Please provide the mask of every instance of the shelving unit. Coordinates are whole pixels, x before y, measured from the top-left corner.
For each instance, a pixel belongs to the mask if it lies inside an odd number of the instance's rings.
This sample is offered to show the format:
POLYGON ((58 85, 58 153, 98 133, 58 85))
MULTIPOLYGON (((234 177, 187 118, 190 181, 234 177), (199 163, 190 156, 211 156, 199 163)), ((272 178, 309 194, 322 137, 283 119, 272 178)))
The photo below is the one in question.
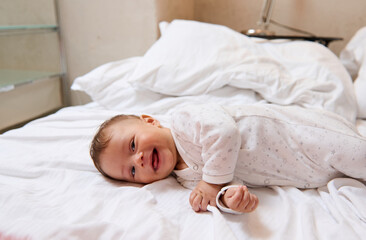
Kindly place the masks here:
POLYGON ((56 77, 63 75, 61 73, 53 72, 34 71, 26 70, 18 70, 4 69, 0 69, 0 92, 1 92, 3 88, 3 91, 7 91, 7 89, 15 88, 16 87, 22 84, 30 83, 37 80, 42 79, 56 77))
MULTIPOLYGON (((53 4, 56 20, 56 24, 42 24, 0 25, 0 59, 0 132, 4 131, 23 124, 33 119, 47 114, 67 105, 66 98, 64 90, 66 81, 65 77, 66 69, 60 41, 59 28, 57 22, 57 0, 53 4)), ((32 2, 27 2, 27 4, 32 4, 32 2)), ((11 12, 5 14, 11 14, 11 12)))

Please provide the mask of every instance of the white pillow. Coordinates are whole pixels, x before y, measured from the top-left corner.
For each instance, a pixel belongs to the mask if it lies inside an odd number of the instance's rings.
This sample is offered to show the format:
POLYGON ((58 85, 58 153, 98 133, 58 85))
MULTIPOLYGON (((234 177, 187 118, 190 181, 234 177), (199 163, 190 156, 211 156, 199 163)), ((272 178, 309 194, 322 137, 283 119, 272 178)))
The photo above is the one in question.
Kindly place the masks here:
POLYGON ((135 89, 127 82, 127 80, 133 72, 141 57, 134 57, 118 61, 107 63, 96 68, 83 76, 76 78, 71 87, 72 90, 83 91, 91 97, 93 101, 97 102, 108 109, 115 109, 115 106, 122 106, 121 108, 133 106, 139 107, 161 99, 161 95, 153 92, 135 89))
POLYGON ((357 79, 355 80, 354 85, 356 95, 358 104, 358 118, 362 118, 366 119, 366 64, 364 64, 362 71, 362 75, 361 73, 361 69, 360 71, 357 79))
POLYGON ((258 43, 246 36, 224 26, 193 21, 183 20, 174 20, 167 26, 163 26, 163 35, 146 53, 138 64, 128 81, 137 89, 144 89, 157 93, 173 96, 194 96, 208 93, 227 85, 243 89, 250 89, 258 93, 267 101, 278 104, 296 104, 307 107, 323 108, 340 114, 353 122, 356 116, 355 98, 351 79, 337 57, 326 48, 316 43, 283 43, 285 51, 279 52, 279 56, 273 53, 273 49, 258 43), (287 45, 298 45, 304 46, 296 48, 297 53, 288 53, 287 45), (298 70, 304 67, 304 62, 311 64, 299 75, 291 69, 295 68, 298 70), (307 55, 306 60, 295 57, 298 55, 307 55), (316 48, 309 45, 314 45, 323 50, 318 54, 316 48), (315 55, 307 53, 308 49, 314 49, 315 55), (289 57, 297 61, 285 61, 289 57), (331 62, 321 62, 325 58, 331 62))
POLYGON ((113 97, 113 95, 118 94, 118 90, 128 87, 129 83, 127 81, 123 81, 133 72, 133 70, 139 61, 141 57, 134 57, 118 61, 106 63, 94 69, 86 74, 75 79, 71 87, 72 90, 83 91, 87 93, 94 101, 98 101, 106 97, 113 97))
MULTIPOLYGON (((219 88, 229 83, 231 79, 235 78, 238 72, 244 72, 248 75, 258 75, 261 71, 257 68, 258 56, 264 55, 262 49, 255 43, 247 37, 239 33, 224 26, 193 21, 183 20, 174 20, 167 26, 163 25, 163 34, 159 40, 148 50, 135 69, 133 74, 129 80, 135 87, 147 89, 156 92, 168 95, 178 96, 197 95, 206 93, 219 88), (244 66, 241 71, 238 71, 238 66, 244 66)), ((266 78, 270 77, 263 72, 262 77, 266 78)))
POLYGON ((355 79, 354 84, 354 88, 357 100, 358 106, 358 118, 366 118, 366 27, 364 27, 357 31, 357 32, 350 41, 340 55, 340 58, 342 62, 351 75, 355 79))
POLYGON ((164 35, 166 29, 168 28, 169 24, 168 22, 164 21, 163 21, 159 23, 159 28, 161 36, 162 35, 164 35))
POLYGON ((179 99, 174 96, 184 96, 191 97, 208 93, 217 90, 226 85, 240 89, 248 89, 257 93, 268 102, 285 105, 294 104, 306 107, 323 108, 337 113, 352 121, 356 118, 356 107, 353 87, 350 77, 338 59, 326 48, 314 43, 304 42, 278 43, 270 41, 269 45, 256 43, 254 40, 223 26, 192 21, 176 20, 171 23, 161 25, 162 36, 143 56, 106 64, 75 80, 71 89, 85 91, 92 99, 108 109, 126 109, 132 106, 135 111, 149 107, 149 112, 153 112, 159 104, 154 105, 155 101, 161 103, 179 99))

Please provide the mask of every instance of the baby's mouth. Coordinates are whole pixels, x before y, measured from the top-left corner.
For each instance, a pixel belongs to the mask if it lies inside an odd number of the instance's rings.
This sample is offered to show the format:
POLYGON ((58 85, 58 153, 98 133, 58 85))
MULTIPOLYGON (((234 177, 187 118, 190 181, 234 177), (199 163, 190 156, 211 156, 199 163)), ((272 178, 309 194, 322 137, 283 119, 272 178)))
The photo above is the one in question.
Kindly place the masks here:
POLYGON ((152 166, 155 172, 156 171, 157 171, 159 164, 159 158, 157 150, 154 148, 152 156, 152 166))

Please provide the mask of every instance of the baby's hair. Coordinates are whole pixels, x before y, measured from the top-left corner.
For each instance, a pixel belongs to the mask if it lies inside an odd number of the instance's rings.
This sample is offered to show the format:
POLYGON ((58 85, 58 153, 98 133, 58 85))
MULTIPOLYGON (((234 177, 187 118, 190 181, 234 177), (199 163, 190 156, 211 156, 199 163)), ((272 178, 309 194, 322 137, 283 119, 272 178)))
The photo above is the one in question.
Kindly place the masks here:
POLYGON ((137 116, 133 115, 117 115, 107 120, 101 124, 91 143, 90 150, 90 155, 93 161, 95 166, 100 173, 106 177, 110 178, 112 178, 108 175, 101 169, 100 164, 100 156, 102 152, 102 151, 106 149, 111 138, 111 135, 106 132, 107 129, 111 126, 118 122, 128 119, 141 119, 137 116))

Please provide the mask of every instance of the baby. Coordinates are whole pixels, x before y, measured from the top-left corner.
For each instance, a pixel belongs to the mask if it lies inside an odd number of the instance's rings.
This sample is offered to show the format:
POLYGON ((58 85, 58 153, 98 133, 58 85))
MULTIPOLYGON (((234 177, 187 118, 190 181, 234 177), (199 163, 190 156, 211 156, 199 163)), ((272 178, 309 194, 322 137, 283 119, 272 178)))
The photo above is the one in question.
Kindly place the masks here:
POLYGON ((148 184, 173 174, 182 185, 193 190, 190 195, 189 201, 194 211, 206 211, 208 205, 218 206, 223 211, 234 213, 252 212, 258 205, 258 198, 248 191, 248 187, 276 185, 304 188, 312 188, 325 185, 331 179, 345 175, 366 180, 366 139, 358 135, 352 125, 337 115, 323 111, 303 109, 299 107, 287 107, 263 104, 234 107, 225 107, 214 104, 204 104, 184 107, 172 114, 169 127, 163 127, 157 119, 147 115, 136 116, 128 115, 118 115, 102 124, 92 142, 90 153, 96 167, 103 175, 114 179, 148 184), (230 185, 234 181, 240 185, 230 185))

